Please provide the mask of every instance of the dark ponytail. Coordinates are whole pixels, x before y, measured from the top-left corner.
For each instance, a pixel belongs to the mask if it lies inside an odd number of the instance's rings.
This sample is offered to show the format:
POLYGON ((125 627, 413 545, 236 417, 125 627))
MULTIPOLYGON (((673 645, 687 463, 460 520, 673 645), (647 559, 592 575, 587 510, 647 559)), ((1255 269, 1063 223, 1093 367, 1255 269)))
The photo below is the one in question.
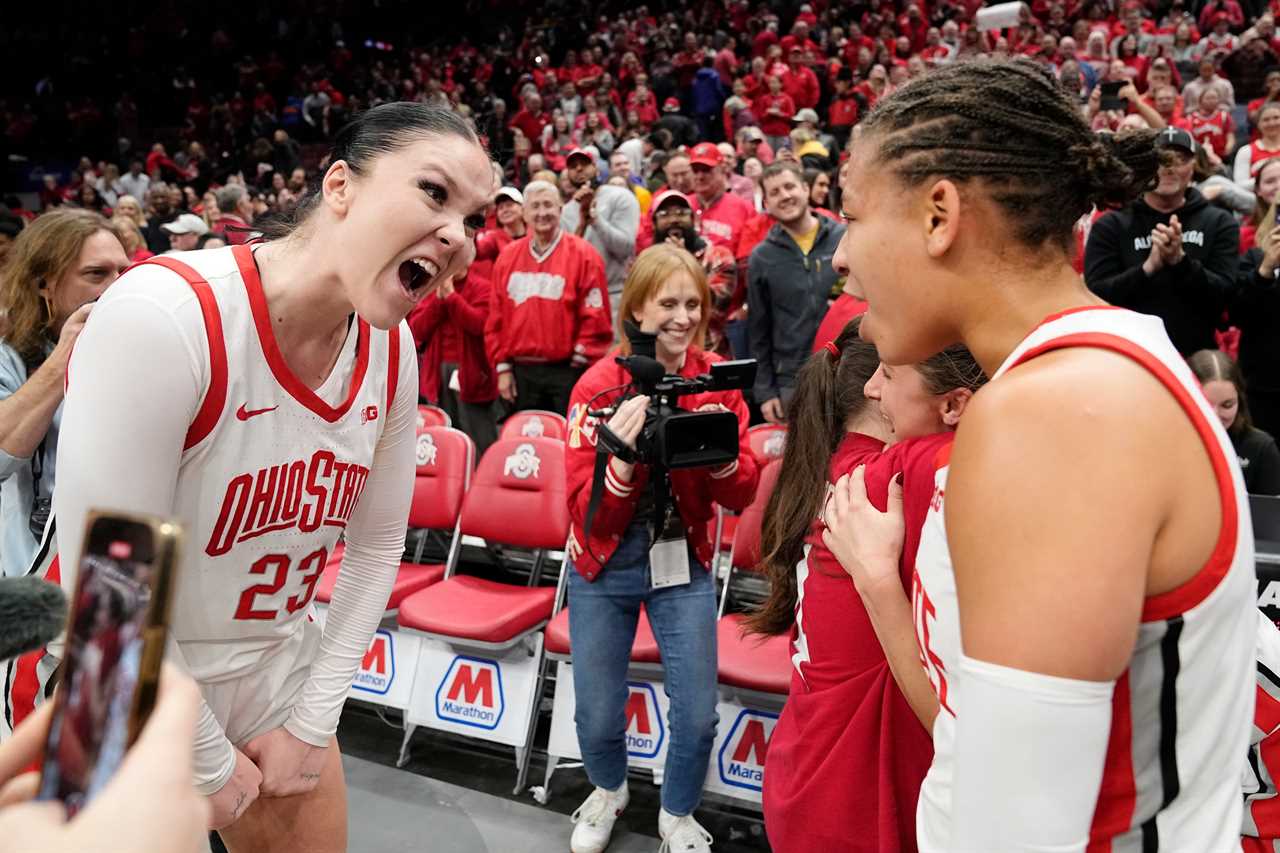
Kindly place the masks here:
POLYGON ((356 176, 363 176, 371 170, 375 161, 382 155, 395 152, 416 139, 426 136, 457 136, 479 145, 479 139, 473 127, 454 111, 413 102, 391 102, 376 106, 361 113, 337 132, 330 154, 322 161, 323 168, 316 170, 309 179, 307 190, 290 211, 273 214, 260 221, 255 221, 253 230, 260 231, 267 240, 280 239, 288 236, 300 228, 319 205, 322 195, 321 185, 329 164, 342 159, 356 176))
POLYGON ((858 338, 861 318, 854 318, 833 342, 838 358, 824 348, 811 355, 799 373, 795 393, 788 407, 790 421, 786 447, 777 482, 765 510, 761 544, 762 564, 771 584, 770 597, 744 620, 748 631, 764 634, 781 634, 794 624, 797 595, 795 568, 803 555, 804 541, 822 506, 831 457, 845 434, 847 420, 862 413, 868 403, 862 389, 878 368, 879 360, 875 346, 858 338))

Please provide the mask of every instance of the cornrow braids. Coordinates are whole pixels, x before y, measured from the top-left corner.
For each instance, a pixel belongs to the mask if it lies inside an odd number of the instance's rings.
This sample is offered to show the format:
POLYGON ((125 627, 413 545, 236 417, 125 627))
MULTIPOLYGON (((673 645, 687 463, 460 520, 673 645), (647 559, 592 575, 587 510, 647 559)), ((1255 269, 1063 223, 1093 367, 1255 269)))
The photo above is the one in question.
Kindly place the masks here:
POLYGON ((980 181, 1009 218, 1013 235, 1022 243, 1036 249, 1049 240, 1069 253, 1074 223, 1094 205, 1104 209, 1124 205, 1150 186, 1158 170, 1154 130, 1131 131, 1117 136, 1092 133, 1078 107, 1041 67, 1023 58, 1010 61, 960 63, 936 69, 906 84, 878 103, 863 123, 863 138, 877 137, 873 163, 890 165, 901 179, 915 187, 930 178, 946 177, 959 182, 980 181))

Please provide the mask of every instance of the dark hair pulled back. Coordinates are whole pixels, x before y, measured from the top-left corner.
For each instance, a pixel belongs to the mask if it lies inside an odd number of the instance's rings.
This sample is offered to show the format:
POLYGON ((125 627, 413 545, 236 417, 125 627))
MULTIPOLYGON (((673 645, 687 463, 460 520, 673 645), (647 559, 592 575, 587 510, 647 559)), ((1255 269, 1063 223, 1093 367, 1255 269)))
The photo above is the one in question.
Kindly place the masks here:
POLYGON ((891 165, 899 178, 914 186, 933 178, 948 178, 958 182, 979 181, 1008 218, 1014 237, 1033 249, 1049 241, 1070 252, 1075 222, 1094 205, 1104 209, 1126 204, 1151 186, 1158 168, 1153 130, 1136 130, 1114 135, 1093 133, 1076 105, 1043 67, 1024 59, 990 62, 964 62, 938 68, 903 85, 876 105, 863 124, 863 139, 875 138, 875 163, 891 165))
POLYGON ((868 402, 862 389, 880 364, 874 345, 859 338, 860 316, 849 322, 833 343, 841 355, 836 359, 824 348, 811 355, 798 374, 795 393, 788 407, 789 423, 786 448, 776 484, 765 509, 761 545, 762 563, 771 583, 771 596, 745 619, 748 631, 775 635, 787 631, 794 622, 797 593, 795 567, 803 555, 804 540, 820 509, 825 494, 830 459, 846 433, 845 424, 864 410, 868 402))
POLYGON ((470 124, 455 112, 414 102, 392 102, 379 105, 362 112, 338 131, 328 156, 321 162, 327 167, 316 171, 309 177, 307 191, 292 210, 268 217, 254 226, 268 240, 285 238, 301 227, 319 205, 322 196, 321 185, 328 165, 341 159, 356 176, 363 176, 369 172, 379 157, 396 151, 422 136, 457 136, 479 145, 479 138, 470 124))

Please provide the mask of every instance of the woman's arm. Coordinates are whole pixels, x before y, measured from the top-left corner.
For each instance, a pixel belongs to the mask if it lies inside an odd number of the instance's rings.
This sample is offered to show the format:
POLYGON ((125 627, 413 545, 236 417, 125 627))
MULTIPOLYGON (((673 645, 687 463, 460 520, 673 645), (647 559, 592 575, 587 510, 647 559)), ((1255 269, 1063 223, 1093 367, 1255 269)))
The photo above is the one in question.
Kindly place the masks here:
POLYGON ((414 481, 416 424, 417 366, 408 330, 401 324, 395 333, 400 335, 400 357, 396 395, 386 427, 378 442, 366 486, 346 528, 346 549, 328 610, 320 648, 300 697, 283 727, 294 737, 317 748, 327 746, 335 732, 350 685, 385 610, 403 551, 414 481))
POLYGON ((947 537, 955 574, 962 645, 953 804, 955 849, 1082 849, 1087 843, 1107 750, 1113 684, 1131 662, 1158 536, 1167 541, 1166 551, 1191 564, 1208 557, 1217 534, 1213 519, 1217 492, 1203 445, 1181 407, 1155 377, 1129 358, 1102 350, 1072 349, 1044 354, 984 389, 966 410, 950 462, 945 512, 947 537), (1055 776, 1054 797, 1044 799, 1042 771, 1046 765, 1070 769, 1055 776), (1198 515, 1205 525, 1185 524, 1187 514, 1198 515))
MULTIPOLYGON (((91 310, 92 305, 85 305, 73 313, 64 324, 57 344, 42 365, 18 387, 12 387, 18 376, 14 370, 0 369, 4 377, 0 381, 0 459, 28 460, 47 434, 58 406, 62 403, 67 363, 76 340, 91 310)), ((18 363, 19 355, 7 347, 5 355, 18 363)))
POLYGON ((882 513, 871 504, 866 491, 864 466, 859 466, 852 473, 841 478, 828 501, 824 514, 823 542, 850 575, 867 611, 896 683, 925 729, 931 731, 939 710, 939 702, 920 660, 910 603, 903 587, 899 569, 904 537, 904 523, 901 481, 896 477, 889 485, 886 512, 882 513))

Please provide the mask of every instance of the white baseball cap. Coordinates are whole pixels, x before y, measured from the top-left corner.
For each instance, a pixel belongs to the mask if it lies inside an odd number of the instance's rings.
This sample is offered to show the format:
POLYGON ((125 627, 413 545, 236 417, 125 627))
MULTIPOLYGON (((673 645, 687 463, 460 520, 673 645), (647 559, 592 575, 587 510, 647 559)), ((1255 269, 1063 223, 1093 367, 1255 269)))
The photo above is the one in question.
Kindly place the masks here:
POLYGON ((194 214, 185 213, 180 215, 172 222, 161 225, 162 230, 174 235, 189 234, 202 235, 210 231, 202 218, 194 214))
POLYGON ((495 202, 500 199, 506 198, 520 205, 523 205, 523 195, 517 188, 510 186, 505 186, 497 191, 495 198, 495 202))

